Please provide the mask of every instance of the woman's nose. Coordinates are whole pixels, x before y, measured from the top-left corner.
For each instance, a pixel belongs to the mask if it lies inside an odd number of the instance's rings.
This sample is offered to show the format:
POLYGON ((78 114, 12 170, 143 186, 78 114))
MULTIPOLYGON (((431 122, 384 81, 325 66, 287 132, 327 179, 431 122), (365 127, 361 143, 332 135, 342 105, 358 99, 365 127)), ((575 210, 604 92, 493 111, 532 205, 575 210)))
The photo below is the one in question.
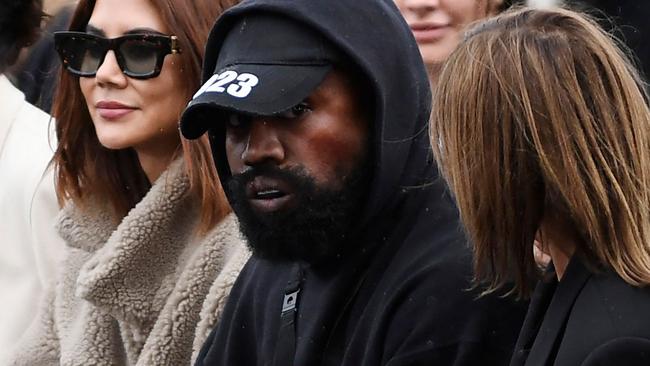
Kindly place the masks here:
POLYGON ((126 85, 126 75, 124 74, 119 66, 115 53, 110 49, 106 54, 97 71, 95 77, 98 84, 106 86, 111 85, 117 87, 122 87, 126 85))

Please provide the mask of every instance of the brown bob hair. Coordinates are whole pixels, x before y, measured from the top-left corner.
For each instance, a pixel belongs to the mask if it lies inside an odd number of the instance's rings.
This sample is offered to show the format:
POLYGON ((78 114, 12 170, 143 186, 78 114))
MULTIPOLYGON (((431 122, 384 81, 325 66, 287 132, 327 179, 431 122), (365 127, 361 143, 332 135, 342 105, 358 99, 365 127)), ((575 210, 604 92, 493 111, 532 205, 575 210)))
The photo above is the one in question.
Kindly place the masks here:
POLYGON ((514 283, 513 291, 524 296, 530 294, 530 284, 539 274, 533 258, 533 242, 542 222, 562 223, 562 228, 570 228, 571 240, 575 241, 576 251, 594 271, 613 270, 630 285, 639 286, 650 284, 650 114, 639 75, 615 41, 587 16, 563 9, 547 10, 515 9, 480 24, 470 30, 459 47, 451 56, 440 77, 433 108, 431 135, 434 155, 458 202, 462 219, 473 243, 476 282, 489 285, 487 292, 514 283))
MULTIPOLYGON (((53 159, 56 169, 56 192, 61 205, 70 200, 82 209, 87 208, 90 202, 106 203, 117 223, 143 198, 151 187, 133 149, 111 150, 102 146, 98 139, 79 85, 79 79, 62 69, 52 113, 56 118, 56 132, 59 143, 53 159)), ((183 86, 188 101, 200 85, 202 63, 205 43, 214 20, 227 8, 236 4, 238 0, 151 0, 171 33, 178 37, 181 50, 180 65, 188 82, 183 86)), ((191 184, 191 192, 201 203, 201 221, 198 230, 204 233, 218 223, 230 210, 216 173, 207 137, 192 141, 181 139, 182 150, 191 184)), ((75 31, 84 31, 95 7, 95 0, 81 0, 74 12, 69 29, 75 31)))

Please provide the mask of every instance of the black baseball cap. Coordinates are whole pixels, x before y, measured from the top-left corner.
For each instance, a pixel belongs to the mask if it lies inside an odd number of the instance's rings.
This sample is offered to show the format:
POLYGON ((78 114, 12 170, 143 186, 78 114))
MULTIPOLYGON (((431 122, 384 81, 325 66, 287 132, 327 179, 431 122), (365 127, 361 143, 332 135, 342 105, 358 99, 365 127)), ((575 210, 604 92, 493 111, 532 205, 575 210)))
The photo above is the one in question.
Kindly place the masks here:
MULTIPOLYGON (((273 115, 284 111, 303 101, 320 85, 324 78, 341 57, 339 52, 321 35, 309 27, 287 17, 270 13, 249 13, 238 19, 228 31, 221 47, 213 74, 196 93, 181 117, 180 125, 181 133, 188 139, 198 138, 217 124, 222 124, 226 113, 240 113, 265 116, 273 115)), ((211 45, 209 41, 205 53, 210 52, 211 45)))

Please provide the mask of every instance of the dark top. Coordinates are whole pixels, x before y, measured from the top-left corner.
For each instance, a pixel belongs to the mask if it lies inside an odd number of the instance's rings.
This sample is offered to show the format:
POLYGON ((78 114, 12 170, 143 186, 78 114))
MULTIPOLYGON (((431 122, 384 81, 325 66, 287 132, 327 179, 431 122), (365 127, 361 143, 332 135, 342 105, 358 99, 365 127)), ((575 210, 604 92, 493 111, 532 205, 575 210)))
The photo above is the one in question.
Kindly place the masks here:
MULTIPOLYGON (((476 300, 478 291, 468 291, 472 275, 471 254, 458 218, 458 213, 433 162, 427 131, 431 105, 431 95, 427 74, 412 32, 391 0, 246 0, 222 14, 211 33, 206 50, 203 81, 212 76, 225 35, 240 17, 251 12, 270 12, 288 17, 320 33, 354 64, 371 86, 373 107, 372 136, 373 179, 367 190, 367 200, 356 222, 349 249, 337 259, 314 268, 296 263, 271 262, 254 256, 246 265, 235 284, 218 326, 209 337, 197 360, 197 365, 242 366, 264 365, 285 366, 457 365, 505 365, 510 358, 527 306, 495 295, 476 300), (285 296, 299 290, 295 312, 295 324, 290 317, 281 317, 285 296), (286 354, 293 362, 275 363, 286 354)), ((224 133, 216 121, 209 134, 215 156, 225 156, 224 133)), ((220 178, 226 182, 231 174, 225 159, 217 159, 220 178)))
MULTIPOLYGON (((406 366, 427 365, 507 365, 525 313, 525 305, 491 295, 476 301, 477 292, 467 290, 471 276, 470 254, 455 227, 458 221, 450 213, 435 210, 441 204, 434 194, 422 192, 404 209, 395 212, 395 219, 408 217, 412 225, 401 225, 398 232, 387 240, 381 248, 369 256, 360 256, 336 263, 337 272, 322 274, 307 268, 301 278, 296 325, 295 365, 367 366, 374 365, 406 366)), ((273 263, 253 257, 247 264, 234 286, 220 322, 204 345, 196 365, 247 366, 272 365, 278 349, 283 299, 287 282, 292 280, 292 265, 273 263)), ((382 232, 380 225, 375 230, 382 232)))
POLYGON ((554 279, 537 285, 510 366, 524 365, 537 366, 547 365, 566 366, 583 365, 587 366, 622 365, 650 365, 650 289, 633 287, 625 282, 614 272, 593 273, 589 271, 578 257, 574 256, 570 262, 561 281, 554 279))

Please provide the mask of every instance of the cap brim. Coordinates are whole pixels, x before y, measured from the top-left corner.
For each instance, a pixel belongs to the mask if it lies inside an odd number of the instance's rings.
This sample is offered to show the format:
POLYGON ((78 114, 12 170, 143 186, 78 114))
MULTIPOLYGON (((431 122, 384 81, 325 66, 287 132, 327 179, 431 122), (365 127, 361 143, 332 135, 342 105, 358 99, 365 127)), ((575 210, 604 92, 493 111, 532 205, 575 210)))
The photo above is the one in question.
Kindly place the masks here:
MULTIPOLYGON (((322 82, 332 67, 330 64, 320 65, 287 65, 253 64, 240 64, 227 67, 217 72, 217 75, 229 70, 235 71, 239 75, 248 73, 254 75, 258 78, 258 82, 245 97, 234 96, 225 91, 221 92, 207 91, 199 95, 191 101, 181 117, 180 126, 181 133, 185 138, 194 139, 199 137, 216 124, 222 124, 224 112, 232 112, 266 116, 275 114, 286 110, 301 102, 311 94, 322 82)), ((232 83, 237 85, 237 80, 232 83)))

